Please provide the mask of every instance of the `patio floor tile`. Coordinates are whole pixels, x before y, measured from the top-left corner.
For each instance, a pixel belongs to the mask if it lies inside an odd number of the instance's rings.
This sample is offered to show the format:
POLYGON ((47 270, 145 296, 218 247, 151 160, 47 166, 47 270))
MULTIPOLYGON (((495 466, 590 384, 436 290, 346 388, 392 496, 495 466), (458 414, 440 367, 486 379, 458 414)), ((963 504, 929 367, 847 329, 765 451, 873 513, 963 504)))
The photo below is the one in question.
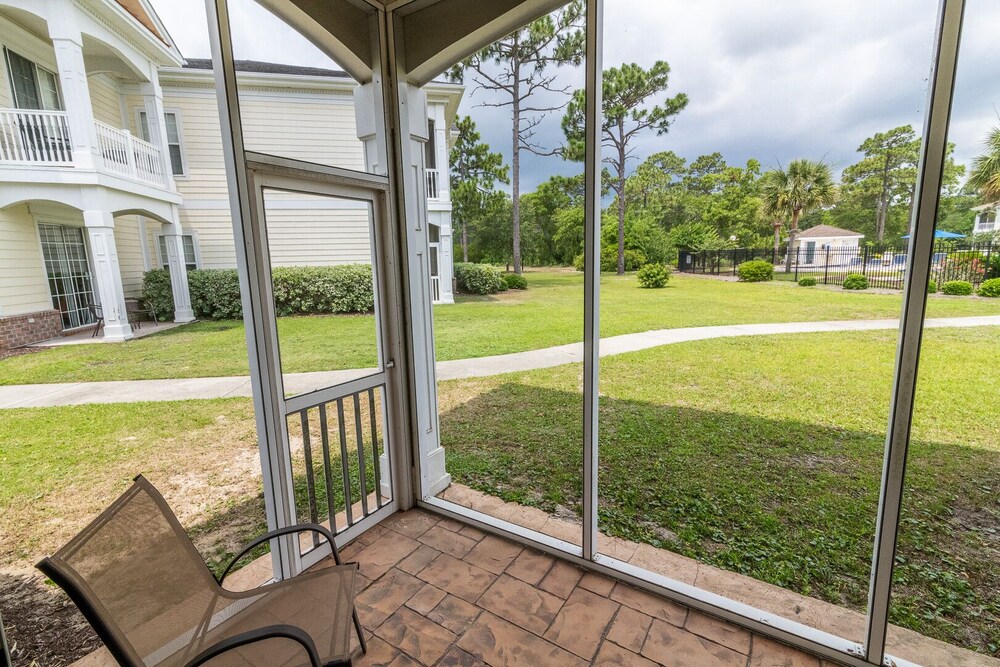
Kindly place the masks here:
POLYGON ((419 578, 469 602, 475 602, 492 584, 496 577, 482 569, 464 562, 448 554, 442 554, 419 573, 419 578))
POLYGON ((711 665, 721 667, 746 667, 747 656, 698 636, 658 619, 654 619, 640 654, 666 667, 689 667, 695 665, 711 665))
POLYGON ((578 587, 569 597, 543 637, 587 660, 594 658, 603 636, 619 607, 617 603, 589 591, 578 587))
POLYGON ((589 663, 569 652, 488 612, 484 612, 458 642, 459 647, 494 667, 584 667, 589 663))
POLYGON ((527 630, 539 635, 543 634, 553 621, 563 604, 563 600, 555 596, 507 575, 501 575, 491 587, 482 595, 477 605, 527 630))
POLYGON ((652 621, 651 617, 625 606, 621 606, 607 635, 607 639, 632 652, 638 653, 644 644, 648 630, 652 621))

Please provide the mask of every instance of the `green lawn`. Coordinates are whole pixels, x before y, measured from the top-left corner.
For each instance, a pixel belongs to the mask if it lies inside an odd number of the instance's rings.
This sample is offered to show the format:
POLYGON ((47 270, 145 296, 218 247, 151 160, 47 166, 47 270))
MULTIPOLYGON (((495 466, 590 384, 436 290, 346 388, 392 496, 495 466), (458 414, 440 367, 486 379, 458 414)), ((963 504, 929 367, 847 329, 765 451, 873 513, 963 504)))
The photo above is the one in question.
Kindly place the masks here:
MULTIPOLYGON (((602 337, 655 329, 745 323, 835 320, 899 317, 900 296, 802 288, 784 283, 744 284, 676 275, 666 290, 639 290, 634 275, 602 277, 602 337)), ((240 321, 199 322, 120 345, 86 345, 68 346, 0 361, 0 384, 13 384, 248 375, 244 333, 240 321)), ((456 304, 434 307, 437 354, 440 360, 461 359, 530 350, 582 340, 582 276, 574 271, 529 272, 530 290, 489 297, 460 297, 456 304)), ((278 322, 284 372, 295 372, 366 367, 375 364, 374 318, 367 316, 284 317, 278 322)), ((936 297, 930 300, 929 316, 1000 315, 1000 300, 936 297)))
MULTIPOLYGON (((865 607, 896 334, 880 331, 713 340, 664 347, 604 359, 601 364, 600 529, 606 533, 666 548, 702 561, 857 610, 865 607)), ((995 399, 1000 329, 986 328, 926 332, 891 621, 967 648, 1000 656, 1000 426, 995 399)), ((579 511, 582 486, 580 365, 441 384, 441 434, 453 479, 495 496, 553 511, 558 505, 579 511)))

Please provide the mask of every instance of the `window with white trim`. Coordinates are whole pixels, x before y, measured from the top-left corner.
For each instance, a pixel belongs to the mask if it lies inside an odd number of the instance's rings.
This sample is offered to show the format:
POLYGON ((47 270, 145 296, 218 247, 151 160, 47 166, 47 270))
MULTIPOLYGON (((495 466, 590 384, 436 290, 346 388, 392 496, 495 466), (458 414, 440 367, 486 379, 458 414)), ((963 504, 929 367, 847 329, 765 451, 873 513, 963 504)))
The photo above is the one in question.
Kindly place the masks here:
POLYGON ((63 109, 59 90, 58 79, 55 73, 42 67, 33 61, 4 47, 6 64, 13 97, 14 107, 19 109, 46 110, 58 111, 63 109))
MULTIPOLYGON (((166 145, 170 158, 172 175, 185 175, 185 167, 180 129, 179 114, 174 111, 164 111, 164 118, 166 129, 166 145)), ((152 141, 147 111, 139 110, 139 128, 142 139, 148 142, 152 141)))
MULTIPOLYGON (((182 236, 184 251, 184 257, 185 267, 187 271, 198 269, 198 260, 196 246, 196 242, 193 234, 183 234, 182 236)), ((157 234, 157 245, 158 259, 160 266, 164 269, 169 269, 166 235, 157 234)))

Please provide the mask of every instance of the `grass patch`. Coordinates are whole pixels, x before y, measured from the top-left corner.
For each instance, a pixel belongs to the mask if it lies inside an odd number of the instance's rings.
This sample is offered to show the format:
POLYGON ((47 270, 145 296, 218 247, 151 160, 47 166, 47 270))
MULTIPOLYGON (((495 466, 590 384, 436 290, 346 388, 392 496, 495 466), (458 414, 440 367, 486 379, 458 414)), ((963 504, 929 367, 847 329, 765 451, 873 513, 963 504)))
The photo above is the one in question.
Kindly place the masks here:
MULTIPOLYGON (((860 610, 866 601, 896 335, 880 331, 700 341, 612 357, 601 361, 600 529, 607 533, 661 547, 805 594, 860 610)), ((1000 423, 982 388, 995 385, 995 357, 1000 331, 984 328, 926 332, 891 621, 951 643, 996 655, 1000 644, 1000 543, 996 537, 1000 524, 1000 423)), ((580 365, 441 384, 441 434, 454 480, 488 493, 555 512, 558 504, 579 511, 582 489, 580 365)))
MULTIPOLYGON (((666 328, 750 323, 898 318, 902 302, 899 295, 845 293, 841 291, 797 289, 792 283, 743 284, 677 274, 664 290, 639 290, 634 273, 621 277, 608 274, 602 277, 602 337, 666 328)), ((231 321, 195 323, 125 343, 66 346, 0 361, 0 384, 16 384, 227 376, 249 374, 242 322, 231 321)), ((582 340, 582 276, 574 271, 531 272, 528 291, 513 290, 494 296, 459 296, 455 305, 435 306, 435 340, 438 360, 462 359, 538 349, 582 340)), ((281 318, 278 322, 283 368, 288 373, 370 367, 375 364, 374 317, 350 315, 281 318)), ((997 299, 934 299, 929 302, 929 317, 1000 314, 997 299)))

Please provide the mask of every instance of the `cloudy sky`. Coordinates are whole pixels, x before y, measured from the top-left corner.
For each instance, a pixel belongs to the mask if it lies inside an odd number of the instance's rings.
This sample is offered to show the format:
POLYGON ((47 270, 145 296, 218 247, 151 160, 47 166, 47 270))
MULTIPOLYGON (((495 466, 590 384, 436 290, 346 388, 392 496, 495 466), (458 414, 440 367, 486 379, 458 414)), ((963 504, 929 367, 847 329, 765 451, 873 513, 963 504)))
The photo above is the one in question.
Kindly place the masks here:
MULTIPOLYGON (((872 133, 908 123, 920 130, 925 104, 937 0, 740 0, 657 0, 606 0, 605 67, 633 61, 645 66, 664 59, 672 68, 669 96, 684 91, 691 101, 664 137, 648 136, 636 143, 636 157, 669 149, 690 160, 717 150, 732 164, 756 157, 767 168, 801 157, 826 160, 837 171, 857 160, 856 147, 872 133)), ((950 138, 957 145, 956 158, 965 164, 978 152, 989 127, 1000 124, 1000 48, 995 26, 1000 25, 1000 4, 994 0, 969 0, 966 17, 950 138)), ((237 57, 305 65, 336 67, 327 58, 250 0, 232 0, 237 57)), ((209 56, 204 0, 151 0, 185 57, 209 56)), ((492 148, 510 157, 509 111, 479 106, 490 98, 468 81, 469 88, 461 112, 472 115, 492 148)), ((551 175, 575 173, 580 167, 553 157, 524 157, 522 188, 527 191, 551 175)), ((536 139, 549 148, 561 143, 560 113, 547 114, 536 139)), ((558 74, 563 86, 580 86, 582 72, 564 68, 558 74)))

